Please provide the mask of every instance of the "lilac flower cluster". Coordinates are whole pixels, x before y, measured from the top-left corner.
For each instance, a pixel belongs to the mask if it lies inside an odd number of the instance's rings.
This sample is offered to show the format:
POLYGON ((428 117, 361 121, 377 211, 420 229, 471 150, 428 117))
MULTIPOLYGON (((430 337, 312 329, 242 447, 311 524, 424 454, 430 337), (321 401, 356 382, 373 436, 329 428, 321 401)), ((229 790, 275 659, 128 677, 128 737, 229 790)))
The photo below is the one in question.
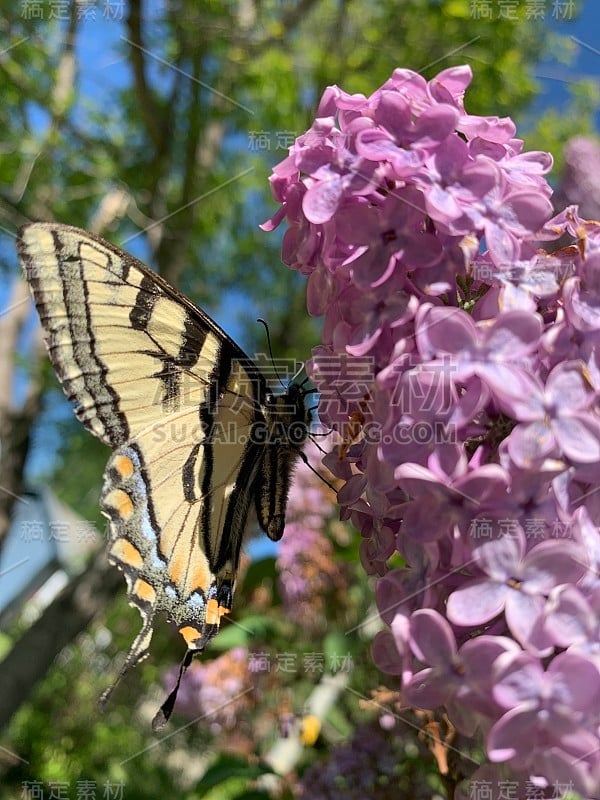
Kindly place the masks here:
MULTIPOLYGON (((247 648, 237 647, 211 660, 202 662, 193 661, 182 678, 175 707, 177 712, 192 720, 203 720, 215 735, 224 730, 233 730, 238 723, 240 718, 251 706, 251 694, 249 690, 252 686, 247 648)), ((174 687, 180 667, 174 667, 165 674, 165 684, 169 692, 174 687)))
POLYGON ((470 115, 463 104, 472 73, 466 66, 445 70, 430 81, 402 68, 370 96, 350 95, 335 86, 325 90, 312 128, 298 138, 271 178, 273 194, 282 207, 264 227, 270 231, 284 219, 283 262, 306 275, 308 312, 324 316, 323 340, 306 368, 320 393, 321 422, 341 432, 345 443, 327 455, 324 463, 344 484, 338 496, 344 518, 351 519, 362 535, 361 556, 366 572, 379 576, 376 599, 386 628, 373 641, 374 660, 384 672, 401 677, 403 698, 417 708, 444 708, 460 733, 483 736, 489 760, 549 787, 558 780, 589 797, 600 792, 600 491, 600 362, 600 223, 583 220, 573 205, 554 217, 546 175, 553 163, 550 154, 525 151, 511 119, 470 115), (540 246, 566 236, 572 243, 551 253, 540 246), (406 566, 390 568, 387 562, 397 550, 406 566))
MULTIPOLYGON (((277 555, 277 566, 279 577, 279 587, 286 616, 314 633, 327 623, 324 612, 326 595, 343 581, 343 576, 333 557, 333 547, 323 530, 326 521, 333 515, 335 495, 303 462, 297 468, 288 498, 287 516, 288 520, 277 555)), ((309 443, 306 450, 308 463, 318 463, 320 454, 316 446, 309 443)))
POLYGON ((591 219, 600 219, 600 145, 596 139, 588 136, 575 136, 567 142, 564 151, 564 166, 562 171, 560 183, 553 198, 555 209, 561 209, 568 205, 575 204, 579 205, 580 214, 591 219))
POLYGON ((409 797, 413 800, 429 800, 434 794, 430 781, 431 758, 422 742, 417 744, 407 736, 393 735, 375 723, 358 726, 350 740, 333 748, 327 761, 319 760, 306 770, 295 787, 294 795, 301 800, 338 800, 341 796, 347 800, 387 800, 391 797, 409 797))

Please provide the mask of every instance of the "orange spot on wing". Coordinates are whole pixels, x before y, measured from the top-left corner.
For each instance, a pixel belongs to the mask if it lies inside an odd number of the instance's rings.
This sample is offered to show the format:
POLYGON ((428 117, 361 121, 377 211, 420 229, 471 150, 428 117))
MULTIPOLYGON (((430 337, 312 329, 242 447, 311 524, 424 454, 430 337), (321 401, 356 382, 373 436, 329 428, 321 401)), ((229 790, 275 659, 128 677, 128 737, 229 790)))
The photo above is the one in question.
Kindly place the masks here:
POLYGON ((193 649, 192 645, 195 641, 201 637, 201 632, 197 629, 191 626, 186 626, 179 629, 180 634, 181 634, 189 648, 193 649))
POLYGON ((156 593, 153 587, 145 581, 141 579, 137 579, 133 587, 133 593, 149 604, 154 604, 156 597, 156 593))
POLYGON ((208 592, 212 579, 212 575, 206 567, 205 565, 199 565, 194 570, 189 578, 190 584, 190 593, 195 591, 200 590, 205 594, 208 592))
POLYGON ((134 467, 133 463, 130 458, 121 455, 116 457, 113 461, 113 465, 116 470, 121 477, 125 479, 131 477, 134 471, 134 467))
POLYGON ((207 603, 206 618, 206 624, 216 625, 220 624, 220 619, 225 614, 230 613, 230 609, 219 605, 215 598, 211 598, 207 603))
POLYGON ((140 569, 143 564, 143 559, 140 553, 130 542, 122 538, 118 538, 112 545, 109 553, 122 563, 133 568, 140 569))
POLYGON ((106 496, 106 503, 116 509, 120 516, 127 519, 133 512, 134 508, 133 503, 129 495, 122 490, 118 489, 112 491, 106 496))
POLYGON ((220 620, 219 607, 216 599, 212 598, 207 602, 206 615, 206 623, 212 625, 218 624, 220 620))
POLYGON ((169 571, 170 577, 173 583, 179 587, 183 572, 184 572, 185 565, 184 558, 178 557, 172 561, 169 567, 169 571))

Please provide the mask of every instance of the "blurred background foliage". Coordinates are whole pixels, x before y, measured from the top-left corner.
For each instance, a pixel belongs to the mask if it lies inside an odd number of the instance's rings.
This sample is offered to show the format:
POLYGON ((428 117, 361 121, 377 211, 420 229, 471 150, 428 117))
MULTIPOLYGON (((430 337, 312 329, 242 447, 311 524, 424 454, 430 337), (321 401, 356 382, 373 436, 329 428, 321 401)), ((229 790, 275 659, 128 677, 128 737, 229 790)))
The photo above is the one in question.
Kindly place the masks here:
MULTIPOLYGON (((539 87, 535 65, 550 54, 569 60, 574 43, 520 11, 516 19, 477 20, 469 0, 289 1, 54 2, 1 3, 1 8, 2 53, 0 60, 0 259, 5 307, 21 298, 13 241, 16 228, 27 220, 53 219, 97 232, 143 259, 205 309, 251 353, 265 350, 264 331, 253 322, 260 315, 268 320, 276 356, 306 360, 318 338, 318 325, 305 314, 302 279, 280 265, 278 235, 264 235, 257 226, 273 213, 267 178, 294 138, 310 126, 322 89, 335 82, 350 92, 371 93, 398 66, 419 70, 427 78, 452 65, 470 63, 476 76, 467 97, 469 112, 514 117, 529 149, 551 149, 561 167, 563 145, 576 133, 592 134, 598 105, 598 87, 586 81, 572 84, 570 107, 531 112, 539 87)), ((324 496, 319 526, 304 522, 301 494, 287 542, 277 556, 244 561, 232 619, 191 672, 169 729, 156 738, 149 724, 183 651, 181 637, 160 623, 149 660, 127 676, 104 715, 99 714, 96 700, 112 679, 140 624, 137 612, 127 606, 123 581, 97 596, 93 622, 56 655, 0 734, 0 781, 4 797, 55 797, 204 798, 445 796, 434 755, 386 706, 385 679, 370 663, 369 644, 375 623, 373 586, 359 564, 359 534, 338 523, 331 497, 324 496), (311 704, 316 688, 332 675, 345 675, 318 723, 311 704), (274 775, 273 752, 288 738, 301 743, 280 776, 274 775)), ((75 423, 43 353, 28 309, 6 328, 0 420, 3 454, 0 526, 6 529, 13 497, 28 483, 46 483, 79 514, 104 529, 97 502, 108 451, 75 423)), ((23 621, 1 634, 3 653, 22 647, 23 621)), ((326 489, 307 480, 302 491, 326 493, 326 489)), ((35 641, 25 656, 36 659, 35 641)))

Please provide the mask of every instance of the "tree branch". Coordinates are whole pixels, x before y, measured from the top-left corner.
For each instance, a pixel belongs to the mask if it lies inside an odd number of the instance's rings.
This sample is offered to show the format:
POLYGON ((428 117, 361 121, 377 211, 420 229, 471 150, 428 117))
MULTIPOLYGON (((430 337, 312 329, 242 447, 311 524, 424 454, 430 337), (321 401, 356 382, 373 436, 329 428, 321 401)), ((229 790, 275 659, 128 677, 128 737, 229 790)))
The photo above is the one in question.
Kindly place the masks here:
POLYGON ((16 409, 14 395, 14 355, 17 351, 18 341, 30 310, 29 294, 26 282, 21 278, 17 278, 13 285, 13 289, 8 306, 0 320, 0 525, 0 547, 8 532, 13 505, 23 490, 23 471, 29 448, 30 434, 31 427, 40 409, 41 377, 41 341, 38 340, 34 350, 34 366, 31 372, 27 394, 22 407, 16 409))
POLYGON ((138 107, 146 129, 157 155, 162 149, 163 138, 161 122, 164 116, 157 104, 146 79, 145 58, 141 27, 142 23, 142 5, 140 0, 131 0, 129 4, 129 13, 127 19, 129 38, 133 44, 130 47, 130 59, 133 70, 136 92, 138 99, 138 107))
POLYGON ((79 18, 77 3, 72 3, 71 10, 64 48, 60 55, 56 72, 56 77, 49 101, 48 106, 51 115, 51 119, 43 135, 37 152, 23 160, 15 178, 11 190, 11 197, 14 202, 19 203, 24 195, 36 163, 39 158, 46 149, 50 152, 60 125, 72 105, 76 78, 76 65, 75 42, 79 18))

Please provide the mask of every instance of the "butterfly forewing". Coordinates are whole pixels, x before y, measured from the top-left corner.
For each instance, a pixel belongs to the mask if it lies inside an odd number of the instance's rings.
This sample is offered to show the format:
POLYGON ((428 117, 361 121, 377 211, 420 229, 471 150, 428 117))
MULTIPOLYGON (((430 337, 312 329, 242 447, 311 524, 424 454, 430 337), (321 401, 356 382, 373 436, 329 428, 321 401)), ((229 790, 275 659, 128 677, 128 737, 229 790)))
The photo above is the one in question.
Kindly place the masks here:
POLYGON ((230 610, 241 543, 251 502, 255 504, 260 525, 274 539, 281 537, 291 470, 306 435, 307 416, 301 391, 293 385, 285 396, 272 398, 258 368, 213 320, 143 264, 112 245, 81 230, 60 224, 41 223, 24 226, 17 237, 17 246, 44 330, 49 356, 81 423, 114 450, 105 473, 101 505, 110 522, 109 558, 125 573, 130 601, 142 614, 143 627, 127 658, 125 669, 147 654, 155 613, 162 612, 177 625, 190 650, 201 650, 218 629, 221 616, 230 610), (292 423, 301 428, 294 441, 286 441, 285 432, 292 423))

